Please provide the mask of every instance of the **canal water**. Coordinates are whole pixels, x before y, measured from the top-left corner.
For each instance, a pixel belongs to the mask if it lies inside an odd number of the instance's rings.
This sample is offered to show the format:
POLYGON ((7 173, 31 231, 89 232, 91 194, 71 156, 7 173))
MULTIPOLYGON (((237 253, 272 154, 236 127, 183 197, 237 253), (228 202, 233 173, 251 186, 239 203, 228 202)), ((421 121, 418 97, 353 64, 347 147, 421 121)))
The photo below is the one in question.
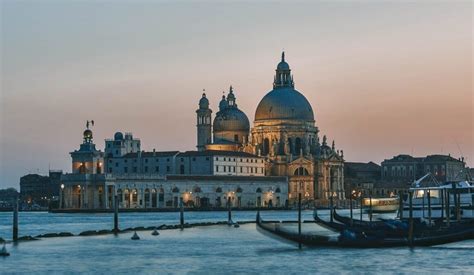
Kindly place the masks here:
MULTIPOLYGON (((142 240, 135 241, 131 240, 132 233, 86 237, 53 238, 7 245, 11 257, 0 258, 0 274, 19 273, 134 273, 226 274, 243 273, 250 274, 273 273, 279 274, 306 273, 427 273, 474 274, 474 240, 428 248, 353 249, 319 248, 304 248, 300 250, 294 245, 281 242, 261 234, 257 231, 254 224, 246 224, 237 229, 225 225, 191 228, 182 230, 162 230, 157 237, 151 235, 149 231, 138 232, 142 240)), ((41 234, 66 231, 76 233, 87 230, 111 229, 112 225, 112 214, 55 214, 36 212, 21 212, 20 217, 20 236, 41 234)), ((121 227, 151 226, 178 223, 179 213, 120 213, 121 227)), ((226 220, 227 212, 185 212, 186 222, 219 221, 226 220)), ((261 216, 268 220, 287 220, 296 218, 296 211, 264 211, 261 216)), ((11 213, 0 213, 0 237, 11 240, 11 213)), ((233 212, 235 221, 255 220, 255 212, 250 211, 233 212)), ((324 235, 330 233, 314 224, 305 223, 302 231, 317 231, 324 235)), ((311 211, 304 211, 303 219, 311 220, 311 211)), ((324 217, 328 213, 319 213, 324 217)))

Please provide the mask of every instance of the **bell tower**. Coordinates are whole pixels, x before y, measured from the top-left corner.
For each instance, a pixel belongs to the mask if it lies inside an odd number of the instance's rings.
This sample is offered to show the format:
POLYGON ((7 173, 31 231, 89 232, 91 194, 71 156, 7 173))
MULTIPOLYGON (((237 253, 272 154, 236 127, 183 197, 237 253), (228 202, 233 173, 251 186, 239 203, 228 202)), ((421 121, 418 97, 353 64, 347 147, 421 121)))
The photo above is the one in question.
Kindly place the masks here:
POLYGON ((197 116, 197 147, 198 151, 205 151, 205 145, 212 143, 211 137, 212 137, 211 125, 212 121, 211 117, 212 115, 212 111, 209 107, 209 101, 207 98, 205 93, 203 93, 201 98, 199 102, 199 108, 196 112, 197 116))

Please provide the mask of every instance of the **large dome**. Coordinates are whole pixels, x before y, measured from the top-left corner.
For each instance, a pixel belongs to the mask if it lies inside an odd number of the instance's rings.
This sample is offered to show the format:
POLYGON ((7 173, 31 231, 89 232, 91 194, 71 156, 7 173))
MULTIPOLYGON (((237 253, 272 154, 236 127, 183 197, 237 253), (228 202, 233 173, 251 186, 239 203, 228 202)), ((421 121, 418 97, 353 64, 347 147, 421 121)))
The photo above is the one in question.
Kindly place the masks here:
POLYGON ((314 121, 314 114, 311 106, 307 99, 302 94, 291 87, 279 87, 269 92, 260 102, 256 110, 255 121, 268 120, 293 120, 314 121))
POLYGON ((248 132, 250 128, 250 124, 247 116, 242 111, 237 108, 227 108, 217 113, 213 124, 213 128, 215 132, 226 131, 246 131, 248 132))
POLYGON ((285 52, 282 53, 281 61, 277 66, 275 77, 274 76, 273 90, 266 94, 264 98, 260 102, 256 110, 255 118, 255 122, 269 120, 286 120, 309 121, 314 121, 314 114, 311 106, 307 99, 299 92, 294 89, 294 83, 290 68, 288 64, 285 60, 285 52))

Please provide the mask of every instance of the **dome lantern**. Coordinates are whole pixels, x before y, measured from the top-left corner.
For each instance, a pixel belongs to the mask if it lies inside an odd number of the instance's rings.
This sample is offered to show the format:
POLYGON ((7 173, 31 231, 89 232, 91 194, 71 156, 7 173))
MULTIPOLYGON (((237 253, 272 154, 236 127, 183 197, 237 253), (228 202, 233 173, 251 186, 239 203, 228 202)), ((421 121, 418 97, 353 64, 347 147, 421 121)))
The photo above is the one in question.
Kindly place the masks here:
POLYGON ((281 61, 278 65, 276 70, 276 74, 274 78, 273 90, 267 93, 264 98, 260 101, 255 114, 255 122, 273 120, 278 120, 306 122, 314 122, 314 115, 312 107, 304 95, 294 89, 294 85, 293 78, 290 74, 291 71, 288 64, 285 60, 285 55, 283 51, 281 61))

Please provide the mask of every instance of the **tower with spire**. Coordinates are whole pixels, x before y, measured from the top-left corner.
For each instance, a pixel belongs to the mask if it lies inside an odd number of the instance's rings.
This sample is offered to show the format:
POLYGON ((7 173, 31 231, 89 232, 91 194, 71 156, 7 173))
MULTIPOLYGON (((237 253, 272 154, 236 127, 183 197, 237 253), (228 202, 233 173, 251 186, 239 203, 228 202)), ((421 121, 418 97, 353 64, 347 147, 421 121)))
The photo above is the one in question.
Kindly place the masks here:
POLYGON ((205 93, 203 93, 201 98, 199 102, 199 108, 196 112, 197 116, 197 147, 198 151, 205 151, 205 145, 212 143, 212 131, 211 127, 212 123, 212 111, 209 107, 209 101, 207 98, 205 93))

